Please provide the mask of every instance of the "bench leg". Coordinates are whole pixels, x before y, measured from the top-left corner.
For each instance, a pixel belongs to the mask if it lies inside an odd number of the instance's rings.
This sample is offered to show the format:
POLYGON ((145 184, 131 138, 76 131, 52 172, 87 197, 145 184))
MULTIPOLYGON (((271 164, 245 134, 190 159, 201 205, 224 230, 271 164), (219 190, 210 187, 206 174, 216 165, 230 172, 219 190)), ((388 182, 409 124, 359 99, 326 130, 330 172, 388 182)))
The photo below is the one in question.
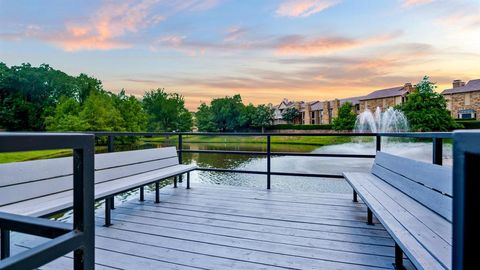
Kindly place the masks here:
POLYGON ((105 222, 104 226, 107 227, 109 227, 111 224, 111 207, 112 209, 111 202, 112 202, 111 198, 106 198, 105 201, 105 222))
POLYGON ((113 195, 110 199, 111 199, 110 205, 112 210, 116 209, 115 208, 115 204, 114 197, 113 195))
POLYGON ((155 185, 155 203, 160 203, 160 199, 159 186, 159 182, 156 182, 155 185))
POLYGON ((183 175, 182 174, 178 176, 178 180, 180 184, 181 183, 183 182, 183 175))
POLYGON ((144 201, 144 187, 142 187, 144 186, 140 187, 140 201, 144 201))
POLYGON ((373 220, 373 214, 371 210, 369 209, 371 208, 368 208, 367 213, 367 224, 370 225, 374 225, 373 220))
POLYGON ((190 172, 188 172, 187 175, 187 184, 186 189, 190 189, 190 172))
POLYGON ((353 202, 358 202, 357 193, 354 189, 353 194, 353 202))
POLYGON ((395 262, 393 265, 395 269, 400 270, 404 270, 406 269, 403 263, 403 252, 401 248, 399 247, 397 243, 395 243, 395 262))
POLYGON ((0 229, 0 259, 4 259, 9 257, 10 255, 10 231, 5 229, 0 229))
POLYGON ((174 188, 177 188, 177 176, 175 176, 174 179, 174 188))

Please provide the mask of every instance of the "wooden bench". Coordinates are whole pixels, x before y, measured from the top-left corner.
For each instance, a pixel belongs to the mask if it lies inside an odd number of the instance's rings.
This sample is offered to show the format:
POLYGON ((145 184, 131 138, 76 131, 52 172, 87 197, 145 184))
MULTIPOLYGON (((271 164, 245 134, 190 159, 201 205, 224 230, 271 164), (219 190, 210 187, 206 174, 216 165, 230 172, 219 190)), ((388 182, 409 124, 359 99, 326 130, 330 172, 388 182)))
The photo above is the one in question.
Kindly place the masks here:
MULTIPOLYGON (((66 210, 73 206, 73 165, 73 157, 60 158, 12 163, 0 164, 0 211, 10 213, 30 216, 43 217, 66 210)), ((144 198, 144 186, 155 183, 156 195, 156 202, 159 202, 159 181, 171 177, 175 177, 174 186, 177 187, 176 176, 187 173, 187 188, 190 188, 190 171, 195 170, 195 165, 180 165, 175 147, 98 154, 95 155, 95 200, 105 199, 105 226, 111 225, 110 211, 113 207, 113 196, 133 189, 140 188, 140 201, 144 198)))
POLYGON ((353 200, 357 202, 357 193, 368 207, 367 222, 373 225, 372 214, 380 221, 395 241, 395 268, 404 270, 403 259, 403 253, 407 256, 417 269, 451 269, 452 257, 452 168, 417 161, 380 152, 378 152, 370 173, 348 172, 343 175, 354 190, 353 200))

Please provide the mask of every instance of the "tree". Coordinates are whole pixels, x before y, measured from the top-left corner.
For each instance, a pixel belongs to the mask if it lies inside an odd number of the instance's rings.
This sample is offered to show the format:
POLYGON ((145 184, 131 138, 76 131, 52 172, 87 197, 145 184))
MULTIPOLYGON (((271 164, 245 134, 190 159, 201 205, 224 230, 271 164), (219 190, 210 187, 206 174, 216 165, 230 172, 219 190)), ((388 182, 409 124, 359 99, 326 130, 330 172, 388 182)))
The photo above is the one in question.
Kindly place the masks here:
POLYGON ((45 121, 46 129, 49 131, 81 131, 86 130, 87 124, 79 116, 81 109, 79 102, 73 98, 62 97, 59 102, 55 109, 54 115, 46 117, 45 121))
POLYGON ((196 125, 199 131, 208 132, 213 132, 217 131, 216 127, 213 121, 213 116, 211 112, 210 107, 203 102, 202 102, 200 106, 198 108, 196 113, 195 114, 196 125))
POLYGON ((123 89, 117 96, 112 94, 114 101, 114 107, 118 110, 120 114, 123 119, 123 130, 131 132, 140 132, 146 130, 148 117, 146 113, 143 108, 142 103, 136 97, 127 95, 123 89))
POLYGON ((338 130, 353 130, 357 117, 353 110, 353 106, 351 102, 346 102, 339 108, 338 112, 338 116, 337 117, 333 119, 333 129, 338 130))
POLYGON ((408 120, 411 129, 415 131, 421 131, 425 132, 430 131, 447 131, 458 127, 447 109, 447 103, 444 97, 440 94, 434 91, 436 88, 435 83, 429 81, 429 77, 425 76, 422 81, 415 85, 415 90, 407 96, 407 101, 397 107, 399 109, 404 113, 408 120))
POLYGON ((210 110, 212 117, 213 122, 217 130, 224 132, 227 131, 235 131, 242 127, 242 121, 241 117, 244 109, 244 105, 240 95, 233 95, 235 96, 214 99, 211 101, 210 110))
POLYGON ((148 115, 149 120, 148 129, 151 131, 168 131, 181 130, 186 131, 191 129, 193 123, 192 116, 185 107, 183 96, 175 93, 166 93, 164 89, 157 89, 145 93, 143 100, 143 106, 148 115))
POLYGON ((252 120, 252 126, 261 128, 263 133, 265 128, 272 125, 273 121, 274 113, 273 109, 265 105, 260 105, 255 109, 255 113, 252 120))
POLYGON ((282 118, 289 123, 293 122, 294 120, 300 116, 300 112, 297 108, 293 107, 288 107, 290 108, 285 109, 283 113, 282 114, 282 118))
POLYGON ((83 105, 82 111, 80 113, 80 119, 86 123, 85 130, 90 131, 125 131, 124 127, 124 122, 122 117, 120 113, 115 107, 114 101, 110 94, 111 93, 101 92, 99 93, 93 93, 88 96, 83 105))

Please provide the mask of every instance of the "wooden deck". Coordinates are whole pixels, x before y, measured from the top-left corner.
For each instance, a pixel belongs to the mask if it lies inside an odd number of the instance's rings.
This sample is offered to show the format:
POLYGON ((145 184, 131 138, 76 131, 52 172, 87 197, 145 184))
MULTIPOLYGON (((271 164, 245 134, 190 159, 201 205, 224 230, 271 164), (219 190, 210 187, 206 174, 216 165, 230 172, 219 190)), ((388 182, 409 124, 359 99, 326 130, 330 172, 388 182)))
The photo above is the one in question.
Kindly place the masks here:
MULTIPOLYGON (((366 224, 366 209, 363 203, 353 203, 350 194, 289 193, 237 187, 217 186, 194 183, 192 190, 187 190, 180 186, 177 190, 169 186, 161 189, 161 204, 153 203, 153 194, 147 194, 145 203, 134 200, 118 205, 112 213, 112 227, 103 227, 103 210, 97 211, 96 222, 96 269, 278 269, 393 269, 394 242, 380 224, 370 226, 366 224)), ((67 255, 43 267, 42 269, 72 269, 71 255, 67 255)), ((16 251, 38 244, 39 239, 16 242, 16 251)))

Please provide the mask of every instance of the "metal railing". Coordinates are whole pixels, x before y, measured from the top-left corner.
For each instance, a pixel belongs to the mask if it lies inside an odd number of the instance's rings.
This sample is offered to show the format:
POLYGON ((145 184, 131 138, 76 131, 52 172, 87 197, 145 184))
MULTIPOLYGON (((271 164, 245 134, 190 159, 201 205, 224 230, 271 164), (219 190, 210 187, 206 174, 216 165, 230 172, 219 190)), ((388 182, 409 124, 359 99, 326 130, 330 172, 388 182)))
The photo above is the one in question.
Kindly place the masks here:
POLYGON ((354 158, 375 158, 375 155, 363 154, 351 154, 317 153, 285 152, 275 152, 271 151, 272 141, 272 137, 292 136, 301 137, 370 137, 375 138, 375 151, 381 151, 381 143, 382 137, 414 138, 423 139, 432 139, 432 163, 442 165, 443 147, 442 149, 443 139, 452 139, 452 133, 446 132, 440 132, 418 133, 413 132, 401 133, 239 133, 183 132, 92 132, 96 137, 108 137, 108 152, 114 151, 115 137, 130 136, 144 136, 153 137, 157 136, 177 137, 178 155, 180 165, 183 161, 183 153, 214 154, 226 154, 256 156, 266 156, 266 167, 264 171, 256 170, 245 170, 218 168, 200 167, 196 170, 203 171, 230 173, 240 173, 249 174, 266 175, 267 179, 266 184, 267 189, 271 189, 271 176, 287 176, 310 177, 335 178, 344 178, 339 174, 330 174, 306 173, 272 171, 271 160, 273 156, 292 156, 315 157, 354 158), (198 150, 184 149, 184 136, 203 136, 212 137, 216 136, 245 137, 265 137, 265 151, 241 151, 219 150, 198 150))
POLYGON ((0 152, 10 152, 57 149, 73 149, 73 225, 57 221, 40 218, 19 215, 0 212, 1 251, 0 269, 34 269, 54 260, 74 250, 73 269, 94 269, 94 144, 94 136, 87 134, 76 134, 72 133, 64 134, 57 133, 53 134, 45 133, 0 133, 0 152), (50 238, 47 242, 17 254, 10 256, 10 235, 11 231, 50 238))
POLYGON ((478 228, 478 207, 480 204, 480 172, 479 168, 480 162, 480 132, 478 131, 459 131, 454 133, 454 137, 453 188, 453 243, 452 266, 452 270, 477 269, 478 265, 478 244, 480 240, 480 232, 478 228))

